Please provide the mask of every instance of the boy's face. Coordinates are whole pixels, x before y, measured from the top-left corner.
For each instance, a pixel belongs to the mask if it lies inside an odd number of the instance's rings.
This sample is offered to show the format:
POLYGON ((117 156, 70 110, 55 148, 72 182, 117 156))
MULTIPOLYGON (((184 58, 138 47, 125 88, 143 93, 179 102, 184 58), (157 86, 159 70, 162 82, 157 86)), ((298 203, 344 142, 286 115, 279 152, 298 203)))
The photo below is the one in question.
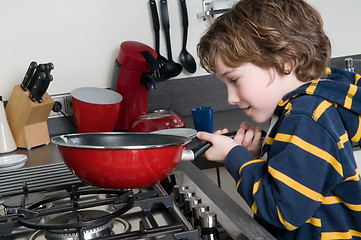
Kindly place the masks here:
POLYGON ((237 105, 243 110, 245 115, 250 116, 255 123, 262 123, 267 121, 271 118, 278 103, 285 94, 292 90, 289 85, 290 82, 283 81, 285 77, 280 76, 274 69, 263 69, 251 63, 246 63, 236 68, 231 68, 225 65, 219 56, 216 60, 216 65, 215 76, 219 79, 226 85, 228 93, 228 103, 232 105, 237 105))

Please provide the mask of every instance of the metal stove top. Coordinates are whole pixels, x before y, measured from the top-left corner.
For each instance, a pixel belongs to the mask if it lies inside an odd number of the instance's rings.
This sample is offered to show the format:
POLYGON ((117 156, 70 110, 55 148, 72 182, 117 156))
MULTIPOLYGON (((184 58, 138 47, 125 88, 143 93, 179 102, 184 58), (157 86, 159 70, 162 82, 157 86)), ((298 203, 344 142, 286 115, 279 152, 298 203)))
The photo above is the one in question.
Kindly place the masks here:
POLYGON ((71 173, 63 163, 54 164, 20 169, 3 172, 0 176, 0 239, 62 240, 107 239, 197 239, 275 239, 267 232, 204 175, 191 162, 184 162, 179 164, 176 171, 160 184, 145 189, 119 190, 102 189, 89 186, 81 181, 71 173), (187 196, 179 193, 179 185, 193 194, 187 196), (208 205, 203 212, 194 213, 200 205, 208 205))
POLYGON ((112 190, 96 188, 86 185, 73 175, 63 163, 10 171, 0 175, 0 237, 7 239, 30 239, 34 240, 47 239, 90 239, 94 238, 101 239, 123 239, 166 238, 179 239, 187 236, 193 239, 199 239, 197 230, 192 229, 191 225, 187 221, 173 205, 173 198, 159 184, 150 188, 127 190, 112 190))

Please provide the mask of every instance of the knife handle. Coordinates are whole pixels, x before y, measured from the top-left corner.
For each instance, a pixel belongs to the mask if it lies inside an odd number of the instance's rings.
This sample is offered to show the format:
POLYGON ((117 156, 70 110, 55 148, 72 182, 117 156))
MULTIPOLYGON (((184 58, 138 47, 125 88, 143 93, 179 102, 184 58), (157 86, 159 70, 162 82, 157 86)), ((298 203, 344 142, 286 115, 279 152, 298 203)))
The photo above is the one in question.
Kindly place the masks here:
POLYGON ((37 63, 34 61, 32 62, 31 62, 25 75, 23 80, 21 84, 21 88, 26 92, 28 88, 28 85, 33 76, 34 72, 37 67, 37 63))
POLYGON ((34 74, 27 88, 28 88, 31 93, 31 91, 32 89, 39 76, 40 73, 45 71, 45 67, 44 64, 39 64, 36 69, 34 74))
POLYGON ((53 71, 54 67, 53 63, 49 62, 50 63, 45 64, 45 69, 46 75, 49 75, 52 69, 53 71))
POLYGON ((43 100, 42 99, 43 96, 47 90, 51 81, 53 80, 53 76, 49 74, 47 74, 45 79, 42 84, 38 94, 37 93, 36 100, 40 103, 42 103, 43 100))
POLYGON ((29 98, 33 103, 35 101, 38 95, 41 88, 42 83, 46 78, 46 76, 44 72, 40 72, 30 92, 29 98))

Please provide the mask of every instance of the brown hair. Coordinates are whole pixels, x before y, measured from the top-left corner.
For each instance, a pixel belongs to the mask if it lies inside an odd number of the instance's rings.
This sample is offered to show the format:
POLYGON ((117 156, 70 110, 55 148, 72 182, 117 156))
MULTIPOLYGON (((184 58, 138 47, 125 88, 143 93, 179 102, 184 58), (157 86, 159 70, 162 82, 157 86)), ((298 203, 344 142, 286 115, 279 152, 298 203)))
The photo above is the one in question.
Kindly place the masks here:
POLYGON ((293 70, 299 80, 304 82, 320 78, 325 73, 331 54, 331 44, 323 29, 323 22, 319 13, 311 6, 302 0, 240 0, 232 9, 215 20, 201 39, 197 47, 200 60, 201 66, 211 73, 215 72, 216 57, 219 56, 226 66, 231 67, 237 67, 244 63, 249 62, 263 68, 267 68, 274 67, 279 73, 288 74, 293 70), (285 69, 285 63, 289 63, 292 69, 285 69))

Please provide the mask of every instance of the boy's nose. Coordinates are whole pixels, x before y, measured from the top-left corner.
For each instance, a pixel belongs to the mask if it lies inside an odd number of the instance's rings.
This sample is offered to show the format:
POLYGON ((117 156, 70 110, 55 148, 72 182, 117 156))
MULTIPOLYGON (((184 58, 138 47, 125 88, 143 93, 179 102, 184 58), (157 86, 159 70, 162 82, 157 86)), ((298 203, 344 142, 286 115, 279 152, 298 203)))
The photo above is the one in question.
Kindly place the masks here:
POLYGON ((232 90, 228 90, 228 103, 231 105, 237 105, 235 104, 239 103, 240 99, 237 94, 233 91, 232 90))

